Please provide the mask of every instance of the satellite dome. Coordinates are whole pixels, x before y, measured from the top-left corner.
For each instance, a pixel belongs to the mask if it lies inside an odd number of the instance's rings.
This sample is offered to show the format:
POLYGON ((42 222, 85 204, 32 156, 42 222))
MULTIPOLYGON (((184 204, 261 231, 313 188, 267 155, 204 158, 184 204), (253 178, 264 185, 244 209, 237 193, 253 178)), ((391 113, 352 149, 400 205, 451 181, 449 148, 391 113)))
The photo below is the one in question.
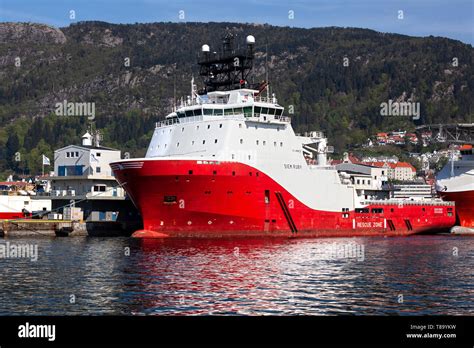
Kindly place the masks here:
POLYGON ((246 43, 250 45, 256 44, 255 43, 255 37, 251 35, 248 35, 246 38, 246 43))
POLYGON ((210 49, 209 45, 205 44, 203 45, 202 46, 202 52, 209 52, 210 50, 210 49))

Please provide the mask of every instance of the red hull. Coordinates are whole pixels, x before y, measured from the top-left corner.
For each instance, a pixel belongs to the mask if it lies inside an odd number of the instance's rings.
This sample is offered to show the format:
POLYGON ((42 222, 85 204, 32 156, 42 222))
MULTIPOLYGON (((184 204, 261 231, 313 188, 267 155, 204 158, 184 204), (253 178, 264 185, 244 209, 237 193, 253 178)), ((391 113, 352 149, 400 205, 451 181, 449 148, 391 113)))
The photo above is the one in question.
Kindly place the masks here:
POLYGON ((23 218, 26 216, 21 212, 0 212, 0 220, 5 219, 18 219, 23 218))
POLYGON ((456 213, 458 217, 461 226, 466 227, 474 228, 474 191, 465 191, 463 192, 439 192, 439 194, 444 200, 449 201, 454 201, 456 205, 456 213))
POLYGON ((124 187, 140 211, 142 216, 145 230, 136 232, 135 237, 204 237, 249 236, 332 237, 387 235, 385 236, 407 235, 440 231, 448 229, 455 224, 454 207, 445 205, 398 205, 378 204, 367 207, 370 212, 328 212, 311 209, 299 201, 270 177, 247 165, 231 162, 209 162, 201 164, 194 160, 157 160, 143 162, 143 167, 135 162, 119 162, 111 164, 117 179, 124 187), (383 209, 383 212, 372 212, 372 209, 383 209), (168 202, 164 201, 167 196, 168 202))

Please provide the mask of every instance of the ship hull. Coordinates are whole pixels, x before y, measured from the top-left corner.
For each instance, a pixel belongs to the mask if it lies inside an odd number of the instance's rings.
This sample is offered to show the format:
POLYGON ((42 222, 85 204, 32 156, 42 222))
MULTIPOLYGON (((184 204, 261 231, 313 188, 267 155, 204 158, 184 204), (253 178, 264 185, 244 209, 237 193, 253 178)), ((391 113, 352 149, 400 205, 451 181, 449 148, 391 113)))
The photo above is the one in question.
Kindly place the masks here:
POLYGON ((134 162, 117 162, 111 164, 117 179, 127 192, 142 215, 144 230, 138 231, 133 236, 142 238, 185 237, 267 236, 272 237, 328 237, 373 236, 378 235, 397 236, 444 231, 455 225, 454 207, 445 205, 393 204, 367 206, 368 212, 335 212, 314 210, 306 206, 270 177, 245 164, 233 162, 212 162, 189 160, 147 160, 134 162))
POLYGON ((25 214, 24 214, 21 212, 0 212, 0 220, 11 219, 16 219, 25 218, 25 214))
POLYGON ((438 193, 443 200, 447 201, 451 201, 455 202, 456 206, 456 214, 457 214, 460 226, 465 227, 474 228, 474 190, 469 191, 451 192, 444 192, 440 191, 438 193))

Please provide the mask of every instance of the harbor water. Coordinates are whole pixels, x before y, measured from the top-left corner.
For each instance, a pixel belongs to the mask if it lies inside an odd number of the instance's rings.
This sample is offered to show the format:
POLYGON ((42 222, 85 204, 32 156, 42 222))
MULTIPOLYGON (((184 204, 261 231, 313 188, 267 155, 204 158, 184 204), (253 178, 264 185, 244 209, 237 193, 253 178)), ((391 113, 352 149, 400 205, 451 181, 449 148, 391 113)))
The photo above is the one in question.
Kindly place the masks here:
POLYGON ((433 315, 461 315, 474 313, 474 237, 437 235, 393 238, 288 239, 158 240, 141 241, 123 237, 109 238, 76 237, 72 238, 29 237, 25 238, 7 238, 0 240, 3 250, 0 260, 0 315, 7 315, 289 315, 433 315), (37 249, 36 259, 15 256, 12 247, 26 244, 37 249), (4 252, 10 247, 10 255, 4 252))

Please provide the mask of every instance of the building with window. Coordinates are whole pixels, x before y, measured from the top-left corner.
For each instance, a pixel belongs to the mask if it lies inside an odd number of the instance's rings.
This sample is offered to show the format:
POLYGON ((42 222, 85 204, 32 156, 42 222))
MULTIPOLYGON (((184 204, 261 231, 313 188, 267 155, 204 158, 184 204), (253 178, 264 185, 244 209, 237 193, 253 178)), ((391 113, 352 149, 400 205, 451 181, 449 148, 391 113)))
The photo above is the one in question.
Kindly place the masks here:
POLYGON ((97 198, 102 199, 124 198, 124 191, 117 183, 109 165, 110 163, 121 159, 121 151, 97 145, 92 145, 92 136, 87 132, 82 138, 82 145, 70 145, 54 151, 54 171, 55 175, 51 177, 51 196, 66 199, 82 199, 86 198, 91 199, 97 198))
POLYGON ((51 190, 50 194, 53 210, 59 210, 63 207, 72 205, 82 208, 84 212, 84 219, 102 214, 112 213, 116 216, 120 215, 120 220, 136 220, 138 212, 131 201, 127 198, 124 190, 117 182, 110 167, 110 163, 121 159, 121 151, 99 145, 99 135, 92 135, 87 132, 82 136, 82 145, 70 145, 59 149, 54 152, 54 175, 49 177, 51 190))

